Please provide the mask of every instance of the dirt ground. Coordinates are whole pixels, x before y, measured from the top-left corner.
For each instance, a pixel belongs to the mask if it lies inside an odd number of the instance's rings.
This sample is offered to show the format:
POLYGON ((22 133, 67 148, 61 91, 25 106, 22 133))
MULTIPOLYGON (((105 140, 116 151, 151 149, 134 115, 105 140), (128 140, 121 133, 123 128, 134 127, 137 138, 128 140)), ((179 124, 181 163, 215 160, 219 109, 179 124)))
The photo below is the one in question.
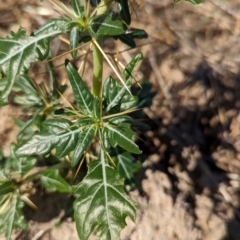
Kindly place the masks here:
MULTIPOLYGON (((129 194, 140 204, 135 223, 127 219, 128 226, 122 231, 121 240, 240 240, 240 43, 240 1, 228 0, 206 0, 204 4, 197 6, 185 3, 174 5, 171 0, 132 0, 132 5, 141 5, 137 12, 138 20, 135 16, 131 26, 145 29, 150 37, 146 40, 138 41, 139 49, 128 52, 124 52, 121 58, 126 61, 138 50, 143 52, 146 58, 139 67, 137 74, 138 79, 143 77, 150 80, 157 94, 150 109, 145 109, 146 117, 145 121, 151 126, 150 130, 138 136, 145 141, 140 143, 145 157, 142 169, 135 175, 142 188, 134 190, 129 194)), ((74 240, 78 239, 74 224, 71 218, 67 218, 60 226, 56 227, 55 223, 63 213, 63 202, 67 201, 66 196, 59 194, 44 194, 32 196, 33 200, 39 208, 37 211, 27 210, 26 213, 29 220, 29 232, 15 232, 14 240, 74 240)), ((9 30, 17 31, 20 24, 30 32, 32 28, 44 23, 46 19, 57 13, 49 8, 46 0, 42 3, 36 0, 0 0, 0 37, 6 36, 9 30)), ((20 110, 14 106, 0 107, 0 142, 6 153, 8 144, 14 140, 17 130, 14 126, 12 116, 20 110)))

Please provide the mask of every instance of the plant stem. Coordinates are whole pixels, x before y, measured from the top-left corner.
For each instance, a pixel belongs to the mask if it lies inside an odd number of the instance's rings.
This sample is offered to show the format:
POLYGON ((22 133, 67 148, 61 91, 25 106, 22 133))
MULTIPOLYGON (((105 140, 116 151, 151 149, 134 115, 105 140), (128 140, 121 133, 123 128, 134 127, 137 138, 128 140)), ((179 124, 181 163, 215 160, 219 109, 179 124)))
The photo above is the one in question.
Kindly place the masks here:
MULTIPOLYGON (((53 99, 57 97, 57 92, 58 86, 56 78, 56 74, 54 68, 53 62, 52 61, 48 61, 47 63, 47 67, 49 74, 50 80, 49 89, 50 87, 50 92, 53 99)), ((49 54, 49 59, 51 59, 51 54, 49 54)))
MULTIPOLYGON (((98 97, 101 98, 102 77, 103 73, 103 56, 98 47, 94 44, 93 47, 93 84, 92 91, 93 95, 98 97)), ((111 0, 102 0, 98 6, 97 7, 97 15, 107 14, 111 3, 111 0)), ((103 47, 103 37, 100 36, 96 41, 97 41, 100 47, 103 47)))
MULTIPOLYGON (((102 82, 103 66, 103 56, 98 47, 94 44, 93 47, 93 85, 92 92, 94 96, 101 97, 100 95, 101 91, 102 82)), ((98 44, 101 46, 103 45, 103 41, 102 38, 97 40, 98 44)))

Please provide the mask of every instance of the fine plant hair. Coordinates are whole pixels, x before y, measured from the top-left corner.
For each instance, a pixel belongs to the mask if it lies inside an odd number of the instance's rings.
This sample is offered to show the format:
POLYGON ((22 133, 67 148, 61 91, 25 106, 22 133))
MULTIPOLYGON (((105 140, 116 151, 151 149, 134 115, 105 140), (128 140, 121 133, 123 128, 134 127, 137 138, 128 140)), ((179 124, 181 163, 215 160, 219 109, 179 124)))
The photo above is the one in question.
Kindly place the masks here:
MULTIPOLYGON (((27 230, 28 224, 23 213, 23 207, 27 205, 34 209, 38 207, 30 199, 32 190, 40 186, 48 192, 57 192, 64 193, 73 198, 73 217, 76 223, 76 229, 81 240, 87 240, 92 232, 101 240, 115 240, 120 239, 120 232, 126 225, 125 218, 129 217, 134 221, 138 205, 127 194, 128 190, 135 186, 134 173, 141 168, 141 163, 137 160, 141 151, 135 142, 136 138, 133 129, 144 131, 148 126, 141 121, 144 113, 142 109, 150 106, 155 93, 151 91, 151 86, 146 80, 141 82, 134 78, 134 70, 136 66, 143 58, 142 53, 137 53, 126 66, 116 60, 115 56, 111 55, 104 51, 104 43, 109 39, 121 41, 131 49, 136 47, 136 39, 141 39, 149 37, 144 30, 131 27, 131 14, 136 14, 137 8, 134 0, 70 0, 70 5, 65 5, 61 0, 48 0, 61 15, 57 18, 52 18, 28 35, 25 28, 19 27, 18 32, 11 32, 4 38, 0 38, 0 105, 8 105, 10 100, 25 111, 27 115, 15 120, 20 129, 16 137, 16 141, 10 145, 9 157, 0 152, 0 233, 5 234, 6 239, 10 240, 13 230, 17 228, 27 230), (29 74, 32 64, 40 61, 44 62, 48 70, 48 79, 40 83, 29 74), (69 45, 69 49, 64 53, 52 57, 52 40, 57 37, 69 45), (92 79, 90 89, 83 78, 88 57, 92 59, 92 79), (62 61, 67 77, 67 83, 63 84, 61 77, 56 73, 54 63, 56 59, 62 61), (103 80, 103 70, 106 63, 114 74, 103 80), (73 91, 74 101, 70 102, 64 95, 69 88, 73 91), (45 166, 40 168, 35 167, 44 159, 45 166), (85 163, 87 167, 87 172, 82 168, 85 163)), ((187 0, 195 5, 202 2, 199 0, 187 0)), ((184 0, 173 0, 178 3, 184 0)))

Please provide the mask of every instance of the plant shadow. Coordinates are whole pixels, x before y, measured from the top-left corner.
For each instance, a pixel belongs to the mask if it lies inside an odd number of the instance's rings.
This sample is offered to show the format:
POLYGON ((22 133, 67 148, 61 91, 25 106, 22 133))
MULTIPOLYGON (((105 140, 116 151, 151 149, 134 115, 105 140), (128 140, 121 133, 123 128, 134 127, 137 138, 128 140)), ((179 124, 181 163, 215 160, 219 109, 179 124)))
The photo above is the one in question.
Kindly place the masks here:
MULTIPOLYGON (((191 75, 188 81, 175 86, 171 90, 171 99, 165 99, 162 97, 151 109, 151 114, 146 115, 146 122, 151 128, 150 130, 142 133, 139 138, 144 140, 138 142, 140 147, 147 156, 148 164, 135 175, 139 182, 147 178, 146 172, 149 168, 152 171, 160 171, 166 174, 171 182, 172 188, 171 195, 174 201, 180 193, 184 196, 185 201, 191 206, 192 212, 196 213, 197 203, 196 195, 204 195, 211 199, 213 203, 212 212, 224 219, 226 228, 226 239, 231 239, 235 240, 240 239, 236 226, 240 225, 240 212, 239 210, 240 198, 239 188, 233 187, 231 176, 232 173, 236 175, 240 173, 239 162, 239 151, 235 136, 235 131, 240 131, 235 128, 234 120, 238 117, 240 105, 240 97, 239 93, 240 89, 238 76, 229 76, 229 78, 225 78, 216 73, 212 67, 203 60, 191 75), (191 96, 186 98, 187 93, 200 86, 204 90, 201 95, 191 96), (184 190, 181 186, 185 179, 181 179, 181 173, 184 173, 191 181, 184 185, 190 184, 189 190, 184 190), (154 155, 154 161, 150 159, 154 155), (203 102, 200 98, 204 98, 203 102), (229 216, 229 209, 231 213, 229 216)), ((196 222, 199 216, 194 216, 196 222)))

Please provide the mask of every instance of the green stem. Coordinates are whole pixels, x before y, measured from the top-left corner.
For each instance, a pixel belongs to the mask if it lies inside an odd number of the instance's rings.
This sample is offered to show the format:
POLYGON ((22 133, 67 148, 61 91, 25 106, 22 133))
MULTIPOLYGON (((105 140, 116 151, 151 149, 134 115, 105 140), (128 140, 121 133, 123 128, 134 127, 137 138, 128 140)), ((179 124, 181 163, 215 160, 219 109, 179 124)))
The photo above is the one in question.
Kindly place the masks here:
MULTIPOLYGON (((98 97, 102 97, 100 96, 102 83, 103 65, 103 56, 102 54, 96 45, 94 43, 93 48, 93 87, 92 91, 93 95, 97 96, 98 97)), ((99 39, 97 40, 100 47, 103 45, 103 40, 101 39, 99 39)))
MULTIPOLYGON (((53 100, 54 98, 54 101, 57 96, 57 92, 58 86, 56 78, 56 74, 54 70, 54 66, 52 61, 49 61, 47 64, 47 68, 49 73, 50 81, 50 85, 49 83, 50 88, 50 92, 52 97, 53 100)), ((51 56, 49 56, 49 59, 51 59, 51 56)))
MULTIPOLYGON (((101 98, 102 79, 103 71, 103 56, 98 47, 94 45, 93 48, 93 84, 92 91, 93 95, 98 97, 101 98)), ((107 14, 111 3, 111 0, 102 0, 98 6, 97 9, 97 15, 107 14)), ((100 47, 102 48, 103 44, 103 37, 98 37, 100 38, 96 39, 100 47)))

